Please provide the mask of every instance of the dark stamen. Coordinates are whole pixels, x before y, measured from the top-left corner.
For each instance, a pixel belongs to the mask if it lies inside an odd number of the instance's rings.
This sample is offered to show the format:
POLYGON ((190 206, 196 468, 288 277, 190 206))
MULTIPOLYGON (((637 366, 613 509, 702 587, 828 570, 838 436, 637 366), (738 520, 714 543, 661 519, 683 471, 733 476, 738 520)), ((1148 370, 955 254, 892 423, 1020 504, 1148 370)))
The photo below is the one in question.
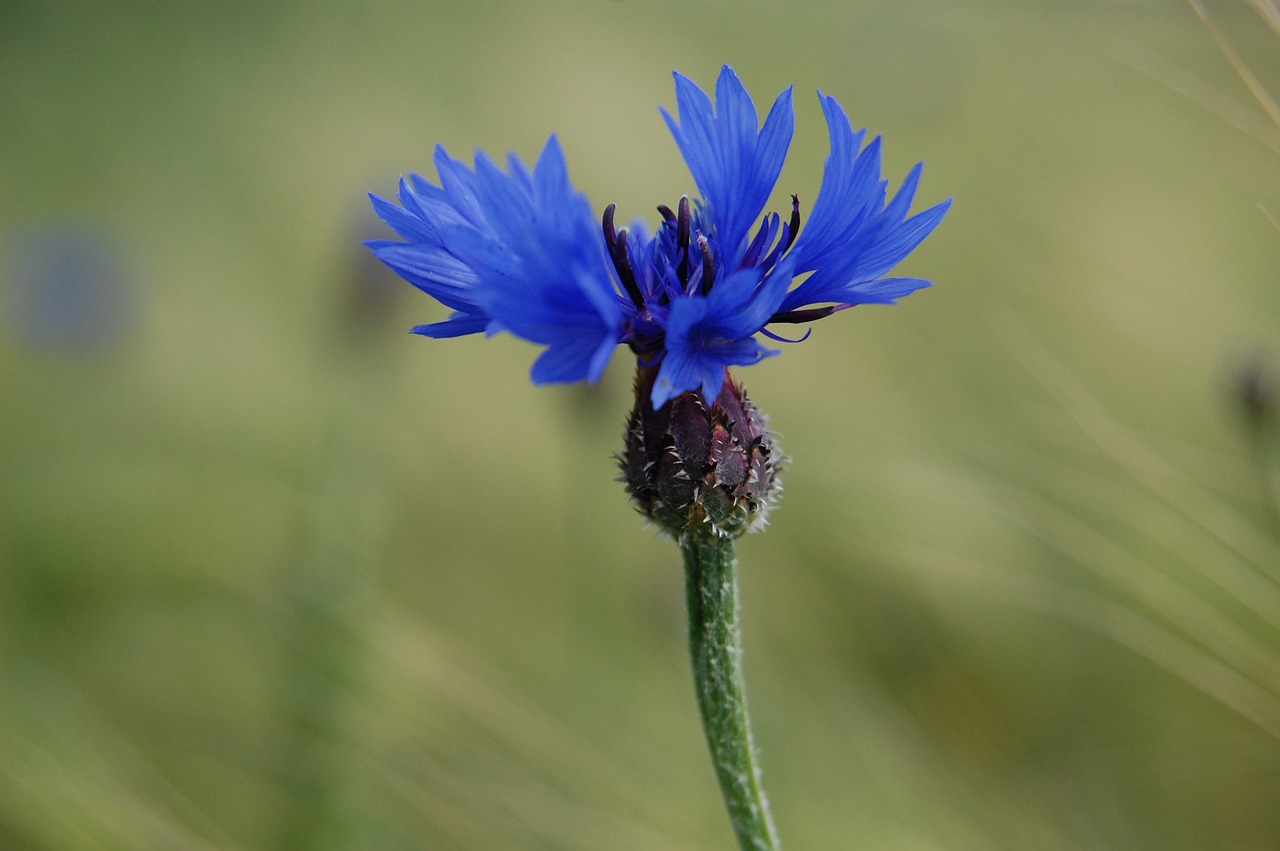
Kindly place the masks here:
POLYGON ((783 252, 789 249, 794 242, 799 232, 801 220, 800 217, 798 195, 792 194, 792 211, 790 219, 788 232, 783 252))
POLYGON ((714 259, 710 248, 708 239, 699 232, 696 239, 702 255, 702 269, 701 290, 703 295, 709 294, 715 280, 714 259))
POLYGON ((617 240, 617 236, 614 225, 614 217, 616 209, 616 204, 611 203, 605 209, 603 213, 602 220, 603 233, 612 256, 617 240))
POLYGON ((643 312, 645 308, 644 298, 640 291, 629 256, 626 228, 617 233, 616 248, 613 254, 614 266, 629 296, 637 308, 643 312))
POLYGON ((615 231, 614 220, 617 205, 609 204, 604 210, 602 218, 602 229, 611 261, 628 295, 638 309, 644 310, 644 300, 637 283, 629 257, 626 229, 615 231))
POLYGON ((657 211, 661 214, 665 221, 672 222, 676 222, 676 214, 671 209, 671 208, 663 204, 657 205, 657 211))
POLYGON ((762 268, 769 269, 773 267, 780 258, 791 246, 794 242, 799 228, 800 221, 798 196, 792 194, 793 208, 790 221, 785 227, 785 232, 773 249, 761 264, 762 268))
POLYGON ((688 197, 683 195, 678 205, 677 226, 677 247, 681 252, 681 259, 677 271, 681 283, 687 285, 689 280, 690 270, 690 259, 689 254, 691 230, 691 218, 688 197))
POLYGON ((769 214, 764 219, 748 247, 739 268, 751 268, 756 266, 765 247, 766 239, 770 236, 771 224, 777 218, 776 214, 769 214))
POLYGON ((788 323, 795 324, 814 321, 830 316, 838 309, 834 306, 823 307, 781 312, 775 314, 768 320, 768 324, 777 323, 788 323))

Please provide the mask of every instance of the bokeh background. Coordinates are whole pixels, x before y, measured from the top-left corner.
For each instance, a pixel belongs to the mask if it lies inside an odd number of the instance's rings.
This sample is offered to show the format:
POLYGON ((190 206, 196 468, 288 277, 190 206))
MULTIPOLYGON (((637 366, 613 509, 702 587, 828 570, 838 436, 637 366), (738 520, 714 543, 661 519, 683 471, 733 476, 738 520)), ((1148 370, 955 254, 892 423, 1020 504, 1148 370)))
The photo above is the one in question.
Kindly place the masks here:
POLYGON ((815 196, 828 143, 814 89, 837 95, 857 125, 885 135, 889 177, 927 160, 920 203, 957 198, 946 222, 902 268, 937 284, 893 308, 863 308, 816 325, 811 339, 742 374, 792 459, 771 529, 739 544, 748 682, 768 789, 788 847, 904 849, 1270 849, 1280 845, 1280 564, 1268 385, 1280 343, 1279 236, 1266 211, 1280 209, 1280 133, 1232 67, 1224 42, 1267 90, 1280 92, 1280 40, 1261 1, 1211 4, 1221 44, 1185 2, 749 2, 601 0, 429 2, 5 3, 0 20, 0 849, 724 849, 732 843, 699 728, 685 653, 680 558, 629 509, 612 460, 629 403, 629 359, 620 355, 599 387, 532 388, 526 374, 536 350, 511 338, 428 341, 405 332, 445 311, 374 264, 358 243, 382 234, 364 193, 392 193, 400 173, 431 170, 432 145, 532 156, 557 131, 579 188, 632 218, 695 189, 656 110, 674 105, 673 68, 710 87, 721 63, 734 64, 763 109, 784 85, 797 85, 797 135, 773 205, 815 196))

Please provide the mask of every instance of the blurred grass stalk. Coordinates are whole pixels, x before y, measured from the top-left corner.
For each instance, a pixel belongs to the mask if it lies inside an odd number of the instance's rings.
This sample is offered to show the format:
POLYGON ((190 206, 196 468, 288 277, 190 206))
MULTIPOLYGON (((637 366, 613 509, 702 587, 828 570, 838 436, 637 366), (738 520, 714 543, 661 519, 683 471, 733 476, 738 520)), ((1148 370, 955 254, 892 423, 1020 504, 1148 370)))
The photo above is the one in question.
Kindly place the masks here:
POLYGON ((1030 574, 999 570, 952 554, 901 549, 896 557, 916 570, 932 568, 987 587, 996 597, 1077 623, 1114 639, 1226 706, 1280 740, 1280 559, 1280 536, 1271 535, 1117 423, 1061 363, 1057 362, 1010 313, 992 326, 1025 367, 1133 487, 1126 487, 1065 467, 990 435, 983 441, 986 463, 1020 509, 1011 520, 1086 571, 1096 574, 1128 600, 1127 604, 1030 574), (1064 503, 1085 516, 1114 518, 1132 534, 1115 536, 1057 503, 1064 503), (1217 602, 1186 586, 1199 577, 1223 595, 1217 602), (1138 544, 1143 538, 1159 545, 1165 558, 1153 563, 1138 544), (1022 481, 1031 470, 1039 485, 1022 481), (1052 497, 1037 496, 1036 489, 1045 489, 1052 497))

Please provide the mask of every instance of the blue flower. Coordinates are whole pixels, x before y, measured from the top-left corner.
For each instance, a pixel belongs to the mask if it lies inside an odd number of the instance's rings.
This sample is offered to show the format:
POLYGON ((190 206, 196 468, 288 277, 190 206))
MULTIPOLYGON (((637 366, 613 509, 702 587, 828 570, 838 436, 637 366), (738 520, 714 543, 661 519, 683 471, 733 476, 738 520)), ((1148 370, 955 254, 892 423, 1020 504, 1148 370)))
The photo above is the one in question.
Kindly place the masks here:
POLYGON ((675 74, 678 118, 661 110, 702 195, 692 204, 683 197, 675 210, 659 205, 662 220, 654 233, 615 228, 613 204, 598 221, 585 197, 572 186, 557 137, 551 136, 532 171, 511 154, 504 170, 480 152, 471 167, 436 148, 438 186, 415 174, 400 183, 397 203, 372 195, 375 211, 402 239, 368 242, 374 254, 404 278, 454 311, 447 320, 415 327, 413 332, 436 338, 505 331, 546 348, 531 370, 535 384, 599 380, 616 345, 628 344, 642 366, 658 368, 650 401, 655 409, 688 390, 714 401, 724 384, 727 367, 748 365, 778 353, 757 341, 757 334, 783 341, 768 325, 812 322, 858 304, 890 303, 931 283, 919 278, 889 277, 889 273, 936 228, 951 205, 949 200, 910 216, 922 166, 914 167, 890 200, 881 171, 880 137, 864 145, 865 131, 855 131, 836 99, 818 92, 829 128, 831 150, 812 214, 802 232, 798 197, 786 221, 775 212, 760 218, 781 170, 795 126, 790 87, 779 95, 761 127, 753 101, 732 68, 724 66, 717 82, 715 102, 686 76, 675 74))

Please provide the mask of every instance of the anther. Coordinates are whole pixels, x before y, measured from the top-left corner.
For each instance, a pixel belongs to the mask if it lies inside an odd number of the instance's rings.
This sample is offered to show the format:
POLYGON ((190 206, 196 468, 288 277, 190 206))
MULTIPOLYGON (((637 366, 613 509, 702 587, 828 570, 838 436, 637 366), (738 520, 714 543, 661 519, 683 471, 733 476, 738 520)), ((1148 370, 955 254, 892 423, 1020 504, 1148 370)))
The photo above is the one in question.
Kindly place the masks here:
POLYGON ((708 239, 703 234, 699 233, 696 240, 702 255, 702 269, 701 290, 703 295, 709 294, 715 280, 714 258, 712 254, 708 239))
POLYGON ((644 300, 637 283, 629 257, 626 229, 615 231, 614 218, 617 206, 611 203, 605 209, 602 216, 602 228, 609 256, 628 295, 638 309, 644 311, 644 300))
POLYGON ((644 298, 639 289, 629 257, 626 228, 617 233, 616 243, 612 254, 615 268, 629 296, 638 310, 643 312, 645 308, 644 298))
POLYGON ((664 220, 668 222, 676 222, 676 214, 666 205, 660 203, 657 207, 657 211, 661 214, 664 220))
POLYGON ((605 208, 602 218, 602 225, 604 236, 612 254, 617 241, 617 235, 615 231, 614 220, 616 205, 611 203, 605 208))
POLYGON ((691 230, 691 215, 687 196, 682 196, 678 205, 677 226, 677 248, 683 253, 677 270, 679 278, 682 284, 688 284, 690 272, 690 259, 689 254, 691 230))

